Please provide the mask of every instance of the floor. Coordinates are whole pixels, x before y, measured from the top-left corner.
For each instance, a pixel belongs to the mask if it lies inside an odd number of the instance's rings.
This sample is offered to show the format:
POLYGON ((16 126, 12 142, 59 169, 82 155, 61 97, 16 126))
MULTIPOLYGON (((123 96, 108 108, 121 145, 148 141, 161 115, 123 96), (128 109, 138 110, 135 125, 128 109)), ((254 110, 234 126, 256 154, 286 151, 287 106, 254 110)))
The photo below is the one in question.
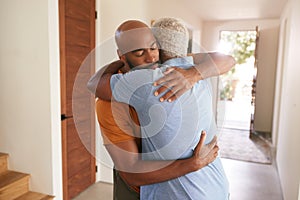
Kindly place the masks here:
MULTIPOLYGON (((226 112, 227 114, 223 117, 222 126, 223 131, 219 134, 224 138, 220 138, 224 141, 223 148, 227 148, 228 152, 236 152, 236 159, 230 159, 226 156, 222 157, 222 162, 230 184, 230 200, 283 200, 283 199, 278 176, 276 166, 271 158, 272 156, 265 152, 265 146, 257 143, 257 140, 249 139, 248 135, 249 123, 249 119, 245 114, 244 118, 236 113, 226 112), (258 163, 263 161, 264 158, 268 161, 271 160, 273 164, 264 164, 258 163), (249 156, 245 156, 250 162, 246 162, 241 155, 253 155, 249 160, 249 156), (247 136, 241 133, 245 132, 247 136), (233 130, 235 129, 240 129, 237 131, 233 130)), ((72 200, 113 200, 112 190, 113 190, 112 184, 99 182, 92 186, 72 200)), ((231 102, 226 102, 227 106, 223 107, 225 114, 225 107, 228 112, 228 110, 235 111, 239 111, 238 106, 233 106, 231 102)), ((224 151, 222 155, 226 155, 226 151, 224 151)))
POLYGON ((113 188, 112 184, 100 182, 97 182, 86 190, 73 199, 74 200, 113 200, 113 188))
MULTIPOLYGON (((229 180, 230 186, 231 200, 283 200, 277 172, 275 165, 270 165, 247 162, 228 159, 222 159, 225 171, 229 180)), ((112 185, 107 183, 98 182, 79 195, 78 197, 74 198, 74 200, 112 200, 112 185)))
POLYGON ((250 130, 243 130, 224 128, 219 130, 219 135, 218 144, 220 148, 219 152, 222 158, 226 158, 245 161, 254 162, 258 163, 271 164, 272 160, 271 161, 272 146, 270 142, 256 134, 252 134, 250 138, 250 130))
POLYGON ((231 200, 283 200, 282 194, 276 167, 274 164, 270 165, 247 162, 227 159, 222 159, 225 171, 229 180, 230 186, 231 200))

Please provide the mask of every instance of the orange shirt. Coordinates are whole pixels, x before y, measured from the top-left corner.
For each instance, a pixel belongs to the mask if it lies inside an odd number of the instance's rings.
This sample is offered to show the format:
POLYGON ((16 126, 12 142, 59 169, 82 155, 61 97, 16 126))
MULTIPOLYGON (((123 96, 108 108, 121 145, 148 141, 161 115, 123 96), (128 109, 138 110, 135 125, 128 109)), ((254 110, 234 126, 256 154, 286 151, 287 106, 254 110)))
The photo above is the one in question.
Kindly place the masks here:
POLYGON ((137 114, 134 109, 126 104, 117 102, 111 102, 105 101, 98 99, 96 102, 96 111, 99 124, 101 129, 101 133, 103 138, 104 144, 114 144, 125 141, 130 140, 136 140, 137 144, 140 145, 140 130, 138 118, 137 114))
MULTIPOLYGON (((103 138, 104 145, 114 144, 130 140, 135 140, 140 150, 140 130, 138 118, 137 114, 134 109, 126 104, 117 102, 111 102, 105 101, 98 99, 96 102, 96 111, 99 124, 101 129, 101 133, 103 138)), ((129 186, 134 190, 139 193, 139 187, 129 186)))

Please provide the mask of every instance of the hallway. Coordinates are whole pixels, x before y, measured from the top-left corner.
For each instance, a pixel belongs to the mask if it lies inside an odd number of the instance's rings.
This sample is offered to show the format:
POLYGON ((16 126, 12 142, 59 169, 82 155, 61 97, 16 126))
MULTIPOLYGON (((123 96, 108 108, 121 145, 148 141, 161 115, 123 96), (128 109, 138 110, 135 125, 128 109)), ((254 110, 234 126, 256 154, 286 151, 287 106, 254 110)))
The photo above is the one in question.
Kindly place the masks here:
POLYGON ((274 165, 270 165, 254 163, 227 159, 222 159, 225 171, 229 180, 231 197, 230 200, 283 200, 279 179, 276 167, 274 165))
MULTIPOLYGON (((283 200, 282 194, 279 182, 279 180, 276 168, 274 165, 269 165, 246 162, 228 159, 222 159, 225 171, 229 180, 231 197, 230 200, 283 200)), ((108 200, 112 199, 112 185, 107 183, 98 182, 79 195, 78 197, 74 198, 74 200, 108 200)))

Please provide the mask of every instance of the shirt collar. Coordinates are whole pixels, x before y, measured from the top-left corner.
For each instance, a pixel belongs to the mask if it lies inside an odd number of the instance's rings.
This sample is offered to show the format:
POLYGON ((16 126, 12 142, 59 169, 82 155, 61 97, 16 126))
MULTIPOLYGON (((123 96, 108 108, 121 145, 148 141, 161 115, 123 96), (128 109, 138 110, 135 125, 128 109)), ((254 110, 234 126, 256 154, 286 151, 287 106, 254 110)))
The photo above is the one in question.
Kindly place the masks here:
POLYGON ((183 57, 170 59, 163 63, 164 65, 175 66, 185 65, 189 65, 193 66, 194 65, 193 58, 192 56, 185 56, 187 57, 183 57))

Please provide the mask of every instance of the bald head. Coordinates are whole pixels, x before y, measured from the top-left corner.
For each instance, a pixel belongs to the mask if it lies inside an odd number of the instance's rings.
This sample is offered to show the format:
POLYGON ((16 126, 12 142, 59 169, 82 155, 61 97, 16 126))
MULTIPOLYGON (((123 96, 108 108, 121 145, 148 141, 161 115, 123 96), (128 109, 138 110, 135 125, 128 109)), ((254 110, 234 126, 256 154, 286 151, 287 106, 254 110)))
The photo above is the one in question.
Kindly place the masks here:
POLYGON ((136 20, 129 20, 124 22, 117 28, 116 33, 116 34, 120 34, 122 32, 134 29, 141 28, 149 28, 146 24, 140 21, 136 20))
POLYGON ((151 29, 144 23, 140 21, 136 20, 130 20, 123 22, 117 29, 115 33, 115 38, 120 54, 122 55, 127 53, 138 49, 142 49, 151 48, 151 47, 156 40, 152 33, 151 29))

